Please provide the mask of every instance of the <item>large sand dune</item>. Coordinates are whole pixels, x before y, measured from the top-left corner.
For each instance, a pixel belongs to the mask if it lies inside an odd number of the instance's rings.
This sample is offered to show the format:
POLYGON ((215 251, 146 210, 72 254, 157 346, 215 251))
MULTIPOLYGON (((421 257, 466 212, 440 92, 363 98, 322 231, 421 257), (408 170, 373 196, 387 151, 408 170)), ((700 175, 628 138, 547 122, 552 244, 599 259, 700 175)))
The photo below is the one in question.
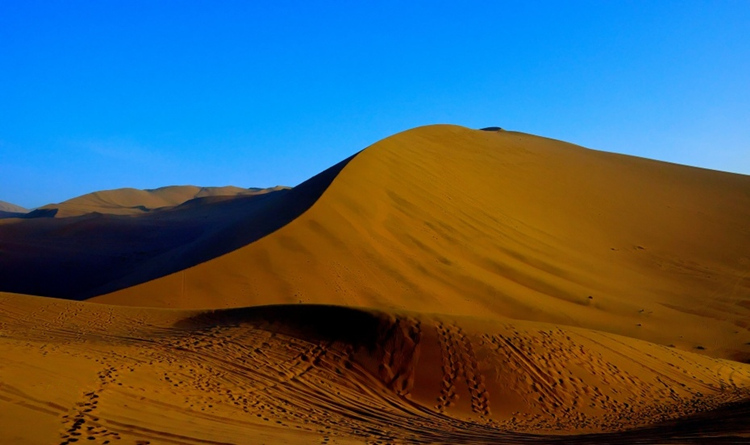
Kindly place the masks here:
POLYGON ((352 158, 311 208, 276 232, 231 253, 159 279, 99 297, 92 301, 129 305, 192 308, 230 307, 284 303, 320 303, 500 318, 528 319, 603 330, 689 350, 697 348, 712 356, 746 360, 750 358, 750 254, 750 177, 711 171, 595 151, 544 138, 511 132, 484 132, 453 126, 432 126, 411 130, 380 141, 352 158))
POLYGON ((88 195, 83 214, 52 218, 15 218, 0 220, 0 290, 89 301, 74 301, 0 292, 0 443, 256 444, 263 443, 750 443, 750 340, 750 177, 606 153, 526 134, 442 125, 418 128, 386 138, 293 189, 248 196, 207 196, 170 206, 107 215, 93 207, 127 208, 133 201, 88 195))

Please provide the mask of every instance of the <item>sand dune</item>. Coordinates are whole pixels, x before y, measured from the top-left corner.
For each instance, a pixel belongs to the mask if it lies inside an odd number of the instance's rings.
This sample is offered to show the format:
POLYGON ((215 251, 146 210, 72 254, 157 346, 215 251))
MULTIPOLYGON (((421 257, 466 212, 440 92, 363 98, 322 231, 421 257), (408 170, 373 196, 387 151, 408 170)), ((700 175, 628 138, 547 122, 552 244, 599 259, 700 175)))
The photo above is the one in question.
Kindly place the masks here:
POLYGON ((36 218, 3 218, 0 227, 0 442, 73 444, 385 443, 750 443, 750 355, 750 177, 601 152, 535 136, 489 128, 484 131, 442 125, 416 128, 383 140, 290 190, 272 190, 262 194, 194 197, 201 191, 160 189, 144 194, 124 190, 86 195, 36 218))
POLYGON ((58 204, 50 204, 40 207, 36 213, 29 216, 42 215, 51 215, 57 217, 65 217, 78 216, 96 212, 97 213, 119 215, 134 215, 152 211, 156 209, 176 206, 197 198, 217 196, 237 196, 256 195, 286 189, 286 187, 260 188, 245 189, 233 186, 217 187, 201 187, 189 186, 171 186, 148 190, 143 190, 128 188, 100 191, 76 197, 58 204))
POLYGON ((345 161, 292 190, 282 189, 254 195, 202 197, 194 199, 177 206, 137 215, 113 215, 94 213, 74 217, 14 219, 0 221, 0 244, 4 252, 0 257, 0 289, 4 291, 74 299, 82 299, 157 278, 208 260, 246 245, 285 225, 307 209, 327 186, 345 161))
POLYGON ((17 205, 3 201, 0 201, 0 219, 17 217, 21 215, 25 214, 29 212, 29 210, 17 205))
MULTIPOLYGON (((498 323, 472 319, 402 313, 394 314, 332 306, 277 306, 205 312, 126 308, 0 293, 1 361, 0 401, 3 416, 2 437, 17 443, 371 443, 565 443, 571 436, 538 435, 564 431, 570 434, 616 431, 656 424, 746 399, 750 380, 750 365, 706 357, 611 334, 525 321, 498 323)), ((679 428, 652 429, 645 444, 680 435, 679 428)), ((611 433, 605 437, 608 443, 626 442, 631 436, 611 433)), ((738 427, 722 434, 748 434, 750 427, 738 427)))
POLYGON ((234 252, 168 276, 93 299, 100 302, 130 305, 193 308, 231 307, 283 303, 318 303, 474 316, 536 320, 606 331, 719 357, 750 360, 750 229, 750 177, 693 168, 590 150, 553 140, 518 133, 477 131, 455 126, 429 126, 408 131, 374 144, 350 160, 311 208, 274 233, 234 252))
POLYGON ((0 211, 4 212, 15 213, 25 213, 29 210, 22 207, 8 202, 2 201, 0 201, 0 211))

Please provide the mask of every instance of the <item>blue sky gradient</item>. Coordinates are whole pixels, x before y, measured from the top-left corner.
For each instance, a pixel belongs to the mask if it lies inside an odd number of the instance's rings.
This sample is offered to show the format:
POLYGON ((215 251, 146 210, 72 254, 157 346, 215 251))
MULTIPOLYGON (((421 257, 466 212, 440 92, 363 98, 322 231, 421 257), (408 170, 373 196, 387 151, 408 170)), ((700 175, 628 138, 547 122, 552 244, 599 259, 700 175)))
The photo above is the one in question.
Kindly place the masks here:
POLYGON ((441 2, 355 1, 349 2, 31 1, 0 1, 0 199, 32 208, 92 191, 122 187, 149 188, 175 184, 256 186, 295 185, 383 137, 417 126, 435 123, 451 123, 473 127, 496 126, 560 139, 593 148, 750 175, 750 1, 612 2, 441 2))

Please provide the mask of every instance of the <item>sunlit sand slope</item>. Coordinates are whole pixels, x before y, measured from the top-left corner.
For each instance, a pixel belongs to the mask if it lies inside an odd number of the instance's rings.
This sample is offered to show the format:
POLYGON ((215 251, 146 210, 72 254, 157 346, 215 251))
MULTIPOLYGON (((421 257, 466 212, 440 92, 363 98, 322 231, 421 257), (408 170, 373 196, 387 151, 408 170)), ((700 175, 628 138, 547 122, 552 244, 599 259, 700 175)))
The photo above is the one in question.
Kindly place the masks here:
POLYGON ((141 306, 192 308, 232 307, 276 303, 320 303, 474 316, 536 320, 615 333, 714 356, 744 360, 750 359, 750 229, 750 177, 595 151, 553 140, 514 132, 470 130, 462 127, 442 125, 416 128, 380 141, 352 158, 311 208, 275 232, 229 254, 153 281, 92 299, 99 302, 141 306))
MULTIPOLYGON (((547 443, 572 439, 554 434, 604 433, 657 424, 643 443, 654 443, 679 433, 679 428, 658 428, 660 422, 692 415, 710 416, 728 403, 745 398, 750 381, 750 365, 710 358, 601 332, 530 322, 487 323, 477 319, 387 313, 329 306, 277 306, 206 312, 127 308, 0 293, 0 440, 4 443, 150 443, 209 444, 240 443, 547 443)), ((612 432, 609 436, 581 436, 581 440, 615 443, 633 437, 612 432)), ((747 426, 723 434, 747 434, 747 426)))

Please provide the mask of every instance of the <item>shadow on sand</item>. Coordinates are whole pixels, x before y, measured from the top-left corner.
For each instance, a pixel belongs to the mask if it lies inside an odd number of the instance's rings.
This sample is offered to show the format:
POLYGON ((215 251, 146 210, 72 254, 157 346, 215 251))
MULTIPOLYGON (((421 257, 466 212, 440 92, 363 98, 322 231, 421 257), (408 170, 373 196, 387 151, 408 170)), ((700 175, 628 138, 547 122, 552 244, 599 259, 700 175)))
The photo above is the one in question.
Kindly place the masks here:
POLYGON ((670 421, 617 433, 593 434, 558 437, 547 441, 552 444, 593 444, 750 444, 750 401, 744 401, 733 404, 729 404, 714 410, 693 415, 670 421))
MULTIPOLYGON (((687 416, 678 419, 615 433, 567 435, 546 435, 510 432, 488 425, 480 425, 459 421, 445 425, 451 436, 441 438, 439 431, 409 430, 410 434, 423 435, 416 436, 413 443, 444 443, 501 444, 547 444, 570 445, 619 444, 750 444, 750 400, 726 405, 713 410, 687 416)), ((207 311, 182 320, 174 325, 176 329, 191 333, 214 328, 232 328, 247 325, 274 333, 280 333, 313 342, 346 344, 355 347, 365 347, 371 352, 387 344, 393 346, 399 343, 385 341, 384 335, 391 331, 396 319, 383 312, 330 305, 303 305, 275 305, 207 311)), ((402 403, 409 404, 410 400, 404 399, 402 403)))
POLYGON ((28 215, 0 225, 0 291, 81 300, 129 287, 182 270, 245 246, 281 228, 309 209, 321 196, 352 156, 292 189, 274 191, 263 195, 197 198, 175 207, 132 216, 106 215, 95 213, 69 218, 54 218, 49 214, 28 215))

